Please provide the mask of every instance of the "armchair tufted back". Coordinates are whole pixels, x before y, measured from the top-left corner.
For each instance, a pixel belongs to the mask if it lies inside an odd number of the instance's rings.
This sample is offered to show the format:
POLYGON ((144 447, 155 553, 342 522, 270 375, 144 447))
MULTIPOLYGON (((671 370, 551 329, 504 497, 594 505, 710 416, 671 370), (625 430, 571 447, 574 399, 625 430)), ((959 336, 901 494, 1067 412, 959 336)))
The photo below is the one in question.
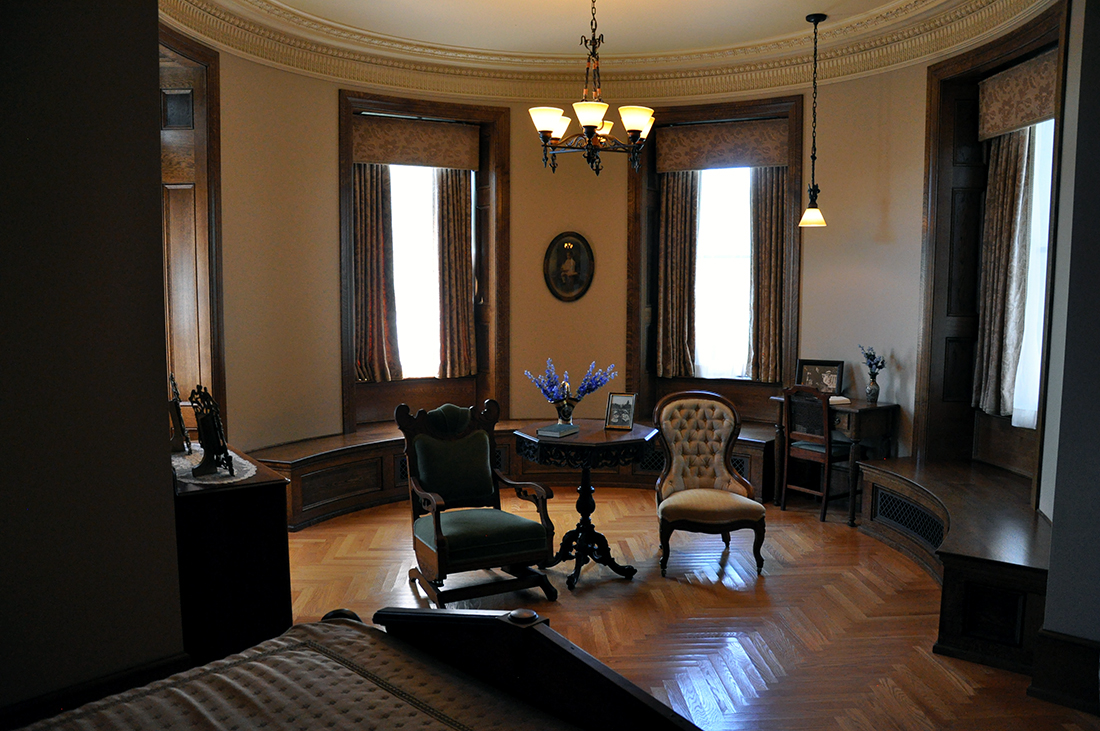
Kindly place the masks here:
POLYGON ((662 399, 655 409, 654 421, 662 435, 666 454, 666 464, 657 487, 660 501, 679 491, 699 488, 720 489, 753 498, 753 490, 750 483, 730 467, 729 456, 740 432, 740 418, 736 410, 728 400, 718 394, 694 391, 673 394, 662 399))

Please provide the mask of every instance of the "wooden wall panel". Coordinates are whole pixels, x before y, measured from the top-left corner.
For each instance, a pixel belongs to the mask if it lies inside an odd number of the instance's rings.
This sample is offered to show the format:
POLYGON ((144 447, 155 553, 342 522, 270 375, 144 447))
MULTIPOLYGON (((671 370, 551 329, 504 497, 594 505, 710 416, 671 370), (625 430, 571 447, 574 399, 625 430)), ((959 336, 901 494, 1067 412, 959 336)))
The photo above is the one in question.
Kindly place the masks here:
POLYGON ((190 390, 203 381, 199 341, 199 314, 194 294, 196 287, 195 204, 194 185, 179 185, 164 185, 163 190, 163 226, 165 273, 165 293, 168 369, 175 375, 182 397, 186 400, 190 390))

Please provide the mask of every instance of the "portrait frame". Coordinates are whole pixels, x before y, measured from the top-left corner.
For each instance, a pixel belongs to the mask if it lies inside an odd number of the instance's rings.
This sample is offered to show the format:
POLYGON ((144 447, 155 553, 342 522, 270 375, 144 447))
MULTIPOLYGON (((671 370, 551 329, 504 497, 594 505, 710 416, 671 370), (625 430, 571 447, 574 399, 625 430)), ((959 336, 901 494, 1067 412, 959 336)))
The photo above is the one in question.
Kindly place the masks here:
POLYGON ((844 361, 824 360, 798 359, 797 364, 797 384, 814 386, 820 391, 833 395, 841 395, 843 391, 843 383, 844 361))
POLYGON ((587 292, 593 279, 595 264, 593 252, 587 240, 577 232, 562 232, 554 238, 548 247, 544 259, 544 278, 549 291, 559 300, 569 302, 579 299, 587 292))
POLYGON ((607 408, 605 416, 605 429, 612 429, 629 430, 633 429, 637 394, 613 392, 608 394, 607 408))

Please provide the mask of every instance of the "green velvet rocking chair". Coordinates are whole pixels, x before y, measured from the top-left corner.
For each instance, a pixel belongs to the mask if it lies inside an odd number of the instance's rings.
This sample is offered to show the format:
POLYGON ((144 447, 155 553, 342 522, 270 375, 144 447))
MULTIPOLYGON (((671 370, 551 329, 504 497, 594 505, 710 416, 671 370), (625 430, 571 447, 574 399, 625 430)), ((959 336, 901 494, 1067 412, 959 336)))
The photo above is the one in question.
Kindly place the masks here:
POLYGON ((558 594, 545 573, 531 567, 549 562, 554 552, 554 527, 548 516, 546 501, 554 495, 550 489, 534 483, 511 482, 492 466, 491 457, 496 453, 494 429, 500 413, 499 403, 489 398, 481 411, 447 404, 431 411, 420 410, 414 417, 406 403, 397 407, 394 418, 404 435, 413 522, 413 541, 418 567, 410 570, 409 579, 417 582, 439 609, 447 603, 534 587, 540 587, 551 602, 558 594), (451 574, 485 569, 500 569, 514 577, 443 590, 443 581, 451 574), (536 504, 539 522, 501 510, 499 490, 503 487, 513 487, 518 497, 536 504))

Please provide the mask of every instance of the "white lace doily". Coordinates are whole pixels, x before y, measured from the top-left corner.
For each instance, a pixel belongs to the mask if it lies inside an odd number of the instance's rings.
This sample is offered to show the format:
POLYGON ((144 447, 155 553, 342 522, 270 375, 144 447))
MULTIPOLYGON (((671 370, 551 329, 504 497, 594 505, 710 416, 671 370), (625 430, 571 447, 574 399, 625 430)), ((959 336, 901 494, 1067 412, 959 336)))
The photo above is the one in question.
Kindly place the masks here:
POLYGON ((203 460, 203 450, 197 442, 192 442, 192 455, 181 452, 172 454, 172 463, 177 479, 182 482, 197 484, 228 484, 244 480, 256 474, 257 470, 254 465, 230 450, 234 472, 232 476, 223 468, 219 468, 215 473, 195 478, 191 470, 203 460))

